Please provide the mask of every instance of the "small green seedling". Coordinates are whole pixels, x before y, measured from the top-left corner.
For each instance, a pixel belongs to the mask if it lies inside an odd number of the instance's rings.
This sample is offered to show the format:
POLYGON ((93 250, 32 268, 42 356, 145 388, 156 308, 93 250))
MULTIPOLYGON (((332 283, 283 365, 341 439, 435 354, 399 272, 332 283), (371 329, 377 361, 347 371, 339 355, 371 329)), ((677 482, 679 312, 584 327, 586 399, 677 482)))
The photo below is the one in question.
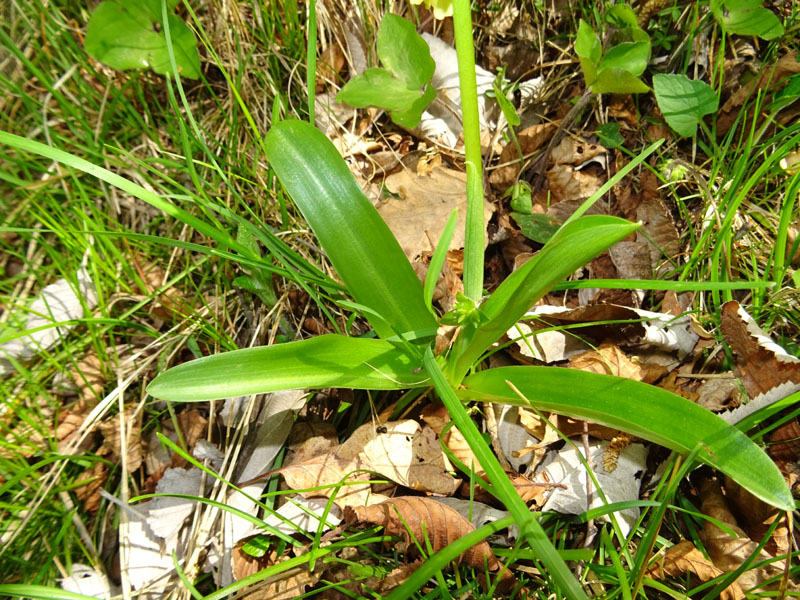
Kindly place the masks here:
POLYGON ((377 38, 378 56, 385 68, 371 68, 350 80, 337 95, 336 100, 356 107, 374 106, 388 111, 394 123, 410 129, 416 127, 424 110, 435 99, 436 91, 430 84, 435 70, 435 63, 430 54, 428 45, 417 33, 412 23, 396 15, 386 14, 381 23, 377 38))
MULTIPOLYGON (((135 3, 122 0, 106 0, 97 6, 91 18, 85 40, 85 50, 89 55, 110 67, 121 70, 150 68, 160 75, 171 72, 168 42, 162 21, 162 4, 160 0, 141 0, 135 3)), ((200 65, 195 35, 183 21, 173 14, 179 0, 167 0, 167 26, 176 63, 181 76, 193 79, 200 77, 200 65)))
POLYGON ((512 210, 511 215, 525 237, 539 243, 545 243, 550 240, 557 231, 559 227, 558 221, 549 215, 532 213, 532 199, 530 186, 527 182, 521 181, 509 188, 505 195, 511 197, 510 205, 512 210))
POLYGON ((638 77, 644 72, 649 60, 651 48, 650 38, 638 25, 635 15, 630 7, 616 4, 610 8, 606 18, 614 27, 621 41, 604 52, 599 37, 589 24, 581 19, 575 45, 575 50, 579 57, 587 88, 594 93, 644 93, 651 89, 638 77))
POLYGON ((729 34, 757 36, 770 41, 784 34, 784 28, 777 16, 767 9, 761 6, 761 0, 712 0, 710 4, 711 11, 718 23, 729 34))
POLYGON ((690 137, 694 135, 700 122, 704 116, 716 112, 718 105, 718 97, 711 87, 703 81, 689 79, 687 76, 679 74, 661 74, 653 76, 653 89, 660 109, 668 125, 678 134, 685 137, 690 137))

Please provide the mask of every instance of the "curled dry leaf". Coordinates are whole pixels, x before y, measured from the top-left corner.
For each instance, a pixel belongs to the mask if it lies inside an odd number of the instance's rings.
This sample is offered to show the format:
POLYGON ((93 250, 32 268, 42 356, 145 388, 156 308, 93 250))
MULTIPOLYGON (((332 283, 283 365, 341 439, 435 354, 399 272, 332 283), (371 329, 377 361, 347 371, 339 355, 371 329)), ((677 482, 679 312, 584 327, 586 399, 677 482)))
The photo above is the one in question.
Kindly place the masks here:
MULTIPOLYGON (((492 185, 503 191, 515 182, 522 168, 517 147, 513 142, 509 142, 504 148, 499 159, 500 166, 491 173, 489 180, 492 185)), ((551 122, 531 126, 519 132, 516 137, 524 157, 533 153, 549 142, 559 123, 551 122)))
POLYGON ((720 328, 726 341, 734 351, 737 359, 735 372, 741 379, 750 401, 737 409, 720 415, 730 423, 735 423, 758 410, 782 399, 800 389, 800 359, 790 355, 761 330, 749 314, 735 300, 722 304, 720 328))
MULTIPOLYGON (((659 580, 663 580, 667 576, 679 578, 688 573, 692 573, 704 582, 716 578, 724 573, 708 559, 687 539, 673 546, 656 562, 647 569, 646 576, 659 580)), ((737 582, 735 582, 722 592, 720 596, 721 600, 743 600, 745 596, 737 582)))
MULTIPOLYGON (((433 499, 417 497, 396 497, 376 505, 365 507, 349 507, 344 510, 345 522, 349 525, 359 524, 383 526, 387 535, 400 537, 403 541, 397 546, 400 551, 415 555, 418 543, 423 549, 427 547, 425 540, 429 541, 432 554, 437 552, 475 529, 473 525, 453 509, 433 499)), ((459 555, 456 563, 469 565, 481 574, 486 569, 494 575, 502 570, 501 581, 510 581, 512 576, 495 557, 488 543, 483 541, 459 555)))
POLYGON ((591 350, 570 358, 570 366, 575 369, 602 374, 609 374, 647 383, 653 383, 666 373, 666 368, 656 365, 648 365, 633 361, 614 344, 604 343, 595 350, 591 350))
POLYGON ((99 430, 103 438, 103 443, 97 451, 97 455, 111 454, 111 461, 120 462, 122 452, 126 452, 127 469, 132 472, 138 469, 142 462, 142 451, 141 424, 134 406, 127 406, 124 412, 126 439, 123 445, 120 435, 120 415, 112 415, 99 424, 99 430))

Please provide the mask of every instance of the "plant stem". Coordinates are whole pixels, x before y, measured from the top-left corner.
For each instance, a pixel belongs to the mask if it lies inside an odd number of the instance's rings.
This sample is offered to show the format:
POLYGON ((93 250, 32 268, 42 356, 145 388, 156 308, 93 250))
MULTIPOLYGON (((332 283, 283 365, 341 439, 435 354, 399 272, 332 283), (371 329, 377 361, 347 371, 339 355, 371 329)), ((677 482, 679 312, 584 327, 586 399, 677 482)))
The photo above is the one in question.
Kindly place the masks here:
POLYGON ((464 138, 467 182, 467 198, 468 204, 465 229, 464 273, 463 278, 465 295, 479 303, 483 290, 483 271, 485 236, 485 226, 483 214, 483 197, 482 164, 480 141, 480 127, 470 1, 466 0, 453 0, 453 23, 458 65, 464 138))
POLYGON ((452 389, 429 347, 425 353, 423 364, 426 372, 430 377, 437 393, 442 401, 455 425, 467 441, 490 482, 503 502, 536 555, 565 596, 573 600, 584 600, 588 598, 545 532, 537 519, 530 511, 511 482, 498 460, 483 438, 453 389, 452 389))
POLYGON ((316 0, 310 0, 308 7, 308 22, 307 33, 308 37, 307 48, 307 77, 306 82, 308 94, 308 116, 310 125, 315 125, 315 101, 316 67, 317 24, 316 5, 316 0))

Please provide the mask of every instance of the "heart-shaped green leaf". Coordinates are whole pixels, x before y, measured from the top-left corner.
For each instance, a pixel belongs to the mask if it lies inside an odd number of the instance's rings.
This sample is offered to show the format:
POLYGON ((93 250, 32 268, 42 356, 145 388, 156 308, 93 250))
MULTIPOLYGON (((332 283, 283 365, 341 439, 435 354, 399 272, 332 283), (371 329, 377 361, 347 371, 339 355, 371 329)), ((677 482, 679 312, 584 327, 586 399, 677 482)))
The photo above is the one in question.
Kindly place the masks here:
POLYGON ((711 87, 704 82, 690 79, 684 75, 676 74, 660 74, 653 77, 653 88, 660 109, 666 121, 680 136, 689 137, 695 134, 698 124, 705 115, 715 112, 718 106, 718 98, 711 87))
MULTIPOLYGON (((94 58, 113 68, 122 70, 151 67, 156 73, 163 74, 171 72, 171 68, 165 32, 161 30, 161 2, 157 0, 141 0, 133 3, 120 0, 106 0, 97 6, 91 18, 85 40, 85 50, 94 58)), ((200 66, 194 34, 184 22, 170 13, 168 22, 175 59, 182 76, 193 79, 200 77, 200 66)), ((178 0, 170 0, 167 5, 170 12, 175 8, 178 0)))

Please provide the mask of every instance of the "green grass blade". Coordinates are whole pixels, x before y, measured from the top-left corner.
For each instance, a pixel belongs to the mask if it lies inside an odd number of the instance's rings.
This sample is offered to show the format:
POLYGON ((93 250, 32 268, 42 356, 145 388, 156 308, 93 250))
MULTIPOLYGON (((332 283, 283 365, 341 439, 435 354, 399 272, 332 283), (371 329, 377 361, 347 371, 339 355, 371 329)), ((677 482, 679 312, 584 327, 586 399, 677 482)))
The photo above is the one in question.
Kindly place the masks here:
POLYGON ((169 215, 183 222, 227 248, 233 249, 247 255, 247 251, 228 234, 195 217, 156 194, 108 170, 62 150, 5 132, 0 132, 0 144, 5 144, 19 150, 30 152, 61 163, 87 173, 140 199, 169 215))
POLYGON ((425 303, 429 310, 433 311, 432 302, 437 281, 444 265, 451 240, 454 233, 457 222, 457 209, 453 209, 445 225, 436 248, 431 258, 428 270, 424 284, 424 297, 425 303))
POLYGON ((533 550, 561 590, 571 599, 585 599, 586 597, 579 584, 548 538, 538 521, 521 498, 493 452, 480 433, 448 382, 433 355, 432 350, 427 348, 424 359, 425 369, 431 379, 435 389, 449 413, 455 425, 465 438, 499 497, 503 502, 533 550))
POLYGON ((389 342, 376 339, 349 338, 337 335, 324 335, 315 338, 282 344, 238 350, 202 358, 179 365, 156 377, 148 388, 148 393, 157 398, 177 402, 210 400, 290 389, 335 387, 383 390, 403 389, 429 384, 424 374, 413 372, 421 366, 389 342))
POLYGON ((0 596, 9 597, 20 597, 47 600, 93 600, 94 596, 89 596, 64 590, 59 588, 52 588, 40 585, 18 584, 0 584, 0 596))
POLYGON ((464 329, 456 340, 451 357, 451 381, 458 382, 486 350, 520 319, 532 305, 556 284, 592 258, 637 229, 639 225, 619 218, 606 216, 588 216, 577 220, 565 227, 532 259, 509 276, 480 308, 486 322, 480 325, 464 329))
POLYGON ((687 454, 699 447, 698 459, 726 474, 765 502, 784 510, 794 510, 794 501, 782 475, 770 458, 744 434, 709 411, 685 399, 660 388, 619 377, 561 368, 520 366, 491 369, 474 374, 464 380, 465 389, 459 391, 462 400, 488 400, 523 406, 530 406, 610 426, 657 443, 682 454, 687 454), (520 398, 507 382, 514 385, 527 400, 520 398))
POLYGON ((366 315, 379 336, 388 337, 408 331, 436 330, 436 322, 424 303, 422 286, 391 231, 362 191, 332 143, 313 126, 301 121, 284 121, 273 126, 264 140, 270 164, 314 231, 331 262, 357 302, 369 307, 384 318, 366 315))

